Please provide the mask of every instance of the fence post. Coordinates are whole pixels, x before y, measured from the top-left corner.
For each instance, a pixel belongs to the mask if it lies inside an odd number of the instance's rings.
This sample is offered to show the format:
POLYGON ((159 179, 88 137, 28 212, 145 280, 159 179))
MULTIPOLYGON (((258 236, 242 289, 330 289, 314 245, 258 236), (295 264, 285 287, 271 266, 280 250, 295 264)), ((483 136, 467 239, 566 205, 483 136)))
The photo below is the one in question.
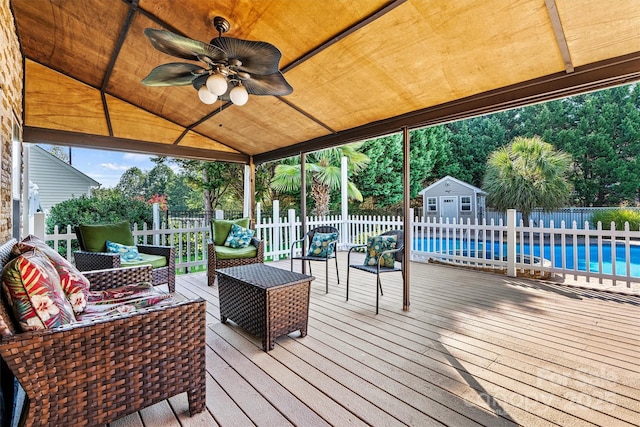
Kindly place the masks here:
POLYGON ((272 222, 273 226, 273 232, 272 251, 274 255, 273 261, 279 260, 279 254, 281 237, 280 234, 281 232, 280 223, 279 200, 272 200, 272 212, 273 218, 272 222))
POLYGON ((44 241, 45 239, 45 213, 43 212, 37 212, 35 213, 34 214, 34 229, 33 231, 34 235, 44 241))
POLYGON ((516 277, 516 209, 507 209, 507 255, 506 253, 507 260, 507 276, 512 277, 516 277))
POLYGON ((225 211, 217 209, 219 210, 215 210, 215 219, 224 219, 224 212, 225 211))
POLYGON ((296 234, 296 226, 295 222, 296 218, 296 213, 294 209, 290 209, 288 210, 289 232, 290 240, 289 245, 291 245, 294 241, 298 239, 298 237, 296 234))
POLYGON ((341 233, 340 240, 342 248, 340 249, 345 249, 349 246, 348 243, 348 173, 348 160, 346 156, 341 157, 341 182, 342 186, 341 201, 341 233))
POLYGON ((408 248, 408 258, 407 256, 408 261, 412 261, 412 252, 414 249, 414 218, 415 212, 414 208, 410 208, 409 211, 409 225, 410 223, 409 233, 410 239, 408 244, 405 243, 405 248, 408 248))
MULTIPOLYGON (((159 202, 158 204, 157 202, 152 204, 153 210, 153 220, 152 229, 157 232, 160 228, 160 211, 159 202)), ((159 241, 160 235, 154 232, 153 237, 153 243, 156 247, 157 246, 159 245, 159 241)))

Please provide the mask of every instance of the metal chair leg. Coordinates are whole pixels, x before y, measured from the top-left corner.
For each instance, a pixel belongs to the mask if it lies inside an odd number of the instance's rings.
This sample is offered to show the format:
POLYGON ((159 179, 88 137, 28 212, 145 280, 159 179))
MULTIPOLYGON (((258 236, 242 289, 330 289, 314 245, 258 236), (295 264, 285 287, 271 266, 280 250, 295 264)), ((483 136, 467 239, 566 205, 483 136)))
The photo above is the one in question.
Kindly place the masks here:
POLYGON ((335 254, 334 259, 335 259, 336 271, 337 279, 337 283, 340 284, 339 276, 338 263, 337 258, 337 254, 335 254))
POLYGON ((325 269, 326 287, 326 293, 328 293, 328 260, 329 259, 325 260, 325 269))

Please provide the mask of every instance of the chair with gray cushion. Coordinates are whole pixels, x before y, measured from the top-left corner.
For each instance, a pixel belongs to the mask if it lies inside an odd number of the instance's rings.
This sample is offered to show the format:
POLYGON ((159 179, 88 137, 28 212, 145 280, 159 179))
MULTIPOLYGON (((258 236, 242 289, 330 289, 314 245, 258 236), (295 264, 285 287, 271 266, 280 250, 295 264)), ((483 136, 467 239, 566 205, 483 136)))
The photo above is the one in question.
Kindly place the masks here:
POLYGON ((337 247, 339 231, 336 227, 330 226, 319 226, 308 231, 303 239, 300 239, 293 242, 290 249, 291 271, 293 271, 293 261, 297 259, 303 263, 307 260, 309 267, 309 274, 311 274, 311 261, 324 262, 325 264, 326 290, 328 294, 328 266, 329 260, 333 259, 335 261, 337 280, 338 285, 339 283, 339 277, 337 257, 337 247), (332 238, 325 242, 326 246, 331 248, 331 250, 326 251, 322 254, 317 255, 312 252, 311 249, 314 238, 319 236, 320 234, 324 235, 331 234, 335 234, 335 238, 332 238), (301 245, 307 238, 307 243, 306 247, 310 249, 298 256, 293 255, 295 250, 298 245, 300 245, 304 251, 305 245, 301 245))
POLYGON ((367 247, 367 245, 358 245, 351 247, 348 253, 348 266, 346 292, 346 299, 348 302, 349 296, 349 287, 350 269, 352 268, 369 273, 376 274, 376 315, 379 311, 379 296, 383 294, 380 277, 380 274, 392 272, 401 272, 404 280, 404 231, 400 230, 389 230, 379 236, 396 236, 396 241, 395 248, 382 251, 379 255, 378 262, 373 265, 355 264, 351 264, 351 255, 353 250, 359 248, 367 247), (394 267, 389 267, 381 266, 381 261, 384 254, 391 254, 394 258, 394 267))
POLYGON ((80 247, 79 251, 74 252, 75 265, 81 271, 89 271, 151 264, 153 268, 153 286, 167 284, 170 292, 175 292, 175 249, 171 246, 163 246, 136 244, 128 222, 124 221, 118 223, 89 225, 81 224, 75 227, 76 236, 80 247), (106 246, 106 240, 128 246, 136 246, 140 259, 130 260, 123 259, 120 254, 108 252, 106 246))

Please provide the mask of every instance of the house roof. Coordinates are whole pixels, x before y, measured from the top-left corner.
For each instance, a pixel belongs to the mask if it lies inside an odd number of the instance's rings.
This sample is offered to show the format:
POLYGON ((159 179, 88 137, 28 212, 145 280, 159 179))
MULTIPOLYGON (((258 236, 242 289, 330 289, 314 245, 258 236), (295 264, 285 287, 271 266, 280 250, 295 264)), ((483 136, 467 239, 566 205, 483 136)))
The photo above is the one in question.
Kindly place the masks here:
POLYGON ((435 188, 447 180, 452 181, 458 184, 468 188, 475 193, 484 195, 488 194, 481 189, 470 184, 455 178, 447 175, 422 190, 417 194, 421 195, 435 188))
POLYGON ((24 141, 67 145, 236 162, 261 162, 397 132, 405 127, 416 128, 640 80, 640 9, 636 0, 618 0, 604 5, 597 1, 551 0, 460 0, 366 0, 284 1, 274 2, 247 0, 204 2, 200 0, 93 0, 87 3, 74 0, 10 0, 25 61, 25 94, 24 141), (166 29, 196 40, 207 41, 217 34, 211 23, 214 15, 226 17, 232 25, 226 36, 272 43, 283 52, 279 67, 294 90, 289 96, 252 96, 244 107, 221 103, 202 105, 193 87, 146 87, 140 82, 155 66, 179 60, 153 48, 142 32, 146 28, 166 29))
POLYGON ((82 172, 71 165, 63 161, 48 151, 37 145, 33 145, 29 148, 31 149, 30 154, 31 156, 35 153, 39 154, 55 164, 58 167, 67 171, 75 176, 80 180, 86 182, 88 186, 97 187, 102 184, 82 172))

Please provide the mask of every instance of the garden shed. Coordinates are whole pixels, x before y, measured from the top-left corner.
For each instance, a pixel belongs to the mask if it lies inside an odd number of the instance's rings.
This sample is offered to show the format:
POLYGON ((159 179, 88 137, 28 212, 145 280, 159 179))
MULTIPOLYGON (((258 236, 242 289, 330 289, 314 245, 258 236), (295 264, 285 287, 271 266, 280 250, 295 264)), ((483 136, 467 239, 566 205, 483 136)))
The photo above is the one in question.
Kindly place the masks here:
POLYGON ((424 220, 435 218, 441 218, 444 223, 448 218, 450 223, 455 219, 458 223, 462 220, 465 224, 469 218, 472 221, 477 218, 480 222, 485 215, 486 197, 486 193, 479 188, 450 176, 447 175, 419 192, 423 197, 424 220))

